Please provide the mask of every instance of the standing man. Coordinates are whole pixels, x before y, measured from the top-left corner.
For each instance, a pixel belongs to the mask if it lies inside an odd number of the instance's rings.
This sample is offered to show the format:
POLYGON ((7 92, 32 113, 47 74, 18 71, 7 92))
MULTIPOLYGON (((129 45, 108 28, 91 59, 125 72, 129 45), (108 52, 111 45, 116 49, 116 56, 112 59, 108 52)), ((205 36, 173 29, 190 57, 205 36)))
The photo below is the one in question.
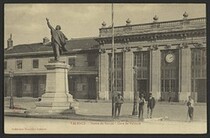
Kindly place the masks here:
POLYGON ((55 61, 59 61, 60 56, 62 53, 67 51, 67 49, 65 47, 67 38, 61 31, 61 26, 59 25, 57 25, 55 29, 51 26, 48 18, 46 18, 48 27, 50 28, 51 32, 51 41, 53 49, 55 60, 55 61))
POLYGON ((155 104, 155 99, 152 95, 152 93, 149 93, 149 95, 147 107, 147 118, 152 118, 153 108, 154 110, 155 104), (149 117, 149 113, 150 111, 150 115, 149 117))
POLYGON ((139 100, 139 112, 138 116, 139 120, 142 120, 142 122, 144 118, 143 117, 144 107, 145 101, 143 92, 141 95, 140 93, 139 100))
POLYGON ((115 117, 116 115, 118 119, 120 114, 121 108, 122 103, 123 105, 124 100, 120 92, 118 92, 115 100, 115 117), (118 115, 117 113, 118 110, 118 115))
POLYGON ((192 121, 193 121, 194 105, 194 101, 191 96, 187 97, 189 98, 187 102, 188 110, 188 114, 191 122, 192 121))

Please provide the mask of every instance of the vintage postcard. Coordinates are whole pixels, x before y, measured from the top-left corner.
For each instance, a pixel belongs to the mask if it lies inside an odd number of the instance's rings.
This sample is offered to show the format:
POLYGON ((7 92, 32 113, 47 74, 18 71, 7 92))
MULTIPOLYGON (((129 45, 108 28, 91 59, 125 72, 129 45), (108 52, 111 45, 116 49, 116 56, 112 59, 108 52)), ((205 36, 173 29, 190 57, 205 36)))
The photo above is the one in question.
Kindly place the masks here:
POLYGON ((207 32, 206 3, 137 3, 133 4, 127 3, 58 3, 54 4, 40 3, 5 3, 4 8, 4 130, 5 134, 207 134, 207 73, 206 38, 207 32))

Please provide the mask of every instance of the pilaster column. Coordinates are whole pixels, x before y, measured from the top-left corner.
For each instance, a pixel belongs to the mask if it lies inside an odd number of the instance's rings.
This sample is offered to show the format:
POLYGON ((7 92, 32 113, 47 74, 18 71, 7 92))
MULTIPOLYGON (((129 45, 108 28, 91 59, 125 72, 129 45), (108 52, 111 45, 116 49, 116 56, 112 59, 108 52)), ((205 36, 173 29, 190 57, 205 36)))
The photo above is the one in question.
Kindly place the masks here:
POLYGON ((151 68, 150 75, 150 91, 154 97, 158 100, 160 99, 161 95, 161 87, 160 89, 161 85, 161 53, 159 49, 151 49, 150 54, 150 70, 151 68))
POLYGON ((191 52, 190 48, 186 48, 188 47, 181 49, 180 54, 180 88, 179 97, 179 101, 183 101, 187 100, 189 95, 191 95, 191 52))
POLYGON ((108 100, 109 100, 109 58, 108 53, 102 52, 101 54, 100 52, 99 59, 99 99, 108 100))
POLYGON ((134 73, 133 68, 133 52, 129 50, 130 51, 126 51, 122 54, 124 54, 123 57, 124 61, 123 59, 124 62, 123 63, 124 68, 123 66, 124 69, 123 74, 123 87, 124 85, 123 91, 124 95, 124 99, 131 100, 133 100, 134 96, 134 81, 133 77, 134 77, 133 71, 134 73))

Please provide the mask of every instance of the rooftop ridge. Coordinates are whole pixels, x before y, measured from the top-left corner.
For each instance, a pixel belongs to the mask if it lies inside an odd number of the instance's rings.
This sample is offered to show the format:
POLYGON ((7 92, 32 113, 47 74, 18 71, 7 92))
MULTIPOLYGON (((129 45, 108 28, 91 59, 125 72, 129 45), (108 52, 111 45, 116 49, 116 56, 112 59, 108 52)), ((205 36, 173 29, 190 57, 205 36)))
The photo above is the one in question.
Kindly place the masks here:
POLYGON ((74 40, 80 40, 85 39, 83 40, 88 39, 93 39, 98 38, 98 36, 94 36, 90 37, 86 36, 88 37, 80 37, 72 38, 69 40, 67 41, 74 40))
MULTIPOLYGON (((69 42, 72 40, 81 40, 92 39, 90 38, 94 39, 99 37, 96 36, 94 37, 84 37, 78 38, 80 37, 76 38, 72 38, 66 41, 69 42)), ((14 47, 19 46, 26 46, 31 45, 29 46, 39 44, 44 44, 41 42, 35 42, 33 43, 26 43, 14 45, 14 47)), ((42 45, 45 46, 49 46, 47 45, 42 45)), ((6 51, 6 48, 5 49, 6 51)))
POLYGON ((26 43, 14 45, 17 46, 25 46, 29 45, 42 44, 42 42, 36 42, 32 43, 26 43))

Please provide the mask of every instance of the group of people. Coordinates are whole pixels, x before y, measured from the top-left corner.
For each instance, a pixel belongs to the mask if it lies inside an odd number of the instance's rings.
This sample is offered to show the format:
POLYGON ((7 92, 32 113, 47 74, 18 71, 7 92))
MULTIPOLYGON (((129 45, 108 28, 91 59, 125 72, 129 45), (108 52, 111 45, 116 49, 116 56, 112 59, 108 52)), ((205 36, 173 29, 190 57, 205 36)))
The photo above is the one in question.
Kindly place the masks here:
MULTIPOLYGON (((155 106, 155 101, 156 103, 154 96, 153 98, 152 93, 149 93, 149 96, 147 100, 147 118, 152 118, 152 116, 153 110, 155 106)), ((146 101, 144 97, 144 94, 140 94, 138 102, 139 104, 139 111, 138 118, 141 120, 145 119, 143 117, 144 110, 144 106, 146 103, 146 101)))
MULTIPOLYGON (((152 95, 152 93, 149 93, 149 96, 147 100, 147 118, 152 118, 153 108, 154 110, 155 104, 155 99, 152 95)), ((117 93, 117 96, 115 98, 115 113, 116 117, 119 117, 121 109, 121 106, 124 102, 124 100, 121 94, 122 93, 117 93)), ((143 120, 144 106, 146 103, 146 101, 144 97, 144 94, 140 94, 138 101, 139 105, 138 108, 139 106, 138 114, 138 118, 141 120, 143 120)))
MULTIPOLYGON (((149 95, 146 101, 145 97, 144 99, 144 95, 142 92, 140 95, 139 93, 138 104, 139 109, 138 112, 138 119, 142 121, 144 120, 143 113, 144 115, 144 107, 146 103, 147 105, 147 118, 152 118, 153 111, 155 106, 156 102, 155 98, 152 95, 152 93, 149 93, 149 95)), ((121 94, 122 93, 118 93, 116 97, 115 98, 115 113, 116 117, 119 117, 121 109, 122 103, 123 105, 124 100, 121 94)), ((188 111, 188 115, 190 119, 191 122, 193 119, 194 105, 194 101, 191 96, 187 97, 189 98, 187 102, 188 111)))

